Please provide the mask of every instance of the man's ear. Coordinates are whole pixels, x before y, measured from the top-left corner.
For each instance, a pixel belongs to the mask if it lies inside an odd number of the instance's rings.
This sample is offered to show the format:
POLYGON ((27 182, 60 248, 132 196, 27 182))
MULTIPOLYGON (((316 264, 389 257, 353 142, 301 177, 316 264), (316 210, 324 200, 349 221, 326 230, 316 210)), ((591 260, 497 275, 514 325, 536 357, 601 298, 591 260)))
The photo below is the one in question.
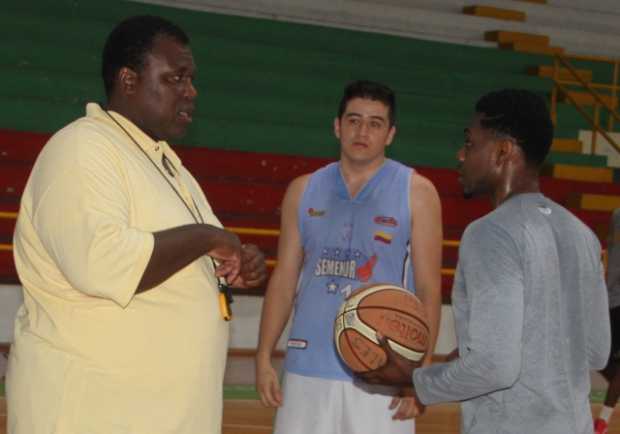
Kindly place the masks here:
POLYGON ((339 117, 335 117, 334 119, 333 130, 334 128, 334 133, 337 139, 340 139, 340 119, 339 117))
POLYGON ((391 126, 389 131, 388 134, 386 142, 386 147, 390 145, 392 142, 395 136, 396 132, 396 126, 392 125, 394 126, 391 126))
POLYGON ((504 138, 498 141, 496 151, 496 160, 498 165, 502 165, 510 161, 515 157, 515 153, 518 152, 517 145, 514 139, 510 138, 504 138))
POLYGON ((128 95, 135 93, 136 86, 138 78, 138 74, 130 68, 126 67, 122 67, 118 73, 118 80, 119 86, 123 93, 128 95))

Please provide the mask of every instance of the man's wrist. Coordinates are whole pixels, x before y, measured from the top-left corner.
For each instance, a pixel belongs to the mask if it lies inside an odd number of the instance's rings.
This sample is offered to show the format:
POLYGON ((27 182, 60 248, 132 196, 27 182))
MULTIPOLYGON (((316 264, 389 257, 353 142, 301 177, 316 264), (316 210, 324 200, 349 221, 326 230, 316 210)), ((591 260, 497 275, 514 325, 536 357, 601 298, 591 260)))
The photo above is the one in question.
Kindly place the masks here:
POLYGON ((272 351, 267 350, 263 349, 258 349, 256 355, 257 364, 258 363, 270 362, 271 360, 271 355, 272 351))

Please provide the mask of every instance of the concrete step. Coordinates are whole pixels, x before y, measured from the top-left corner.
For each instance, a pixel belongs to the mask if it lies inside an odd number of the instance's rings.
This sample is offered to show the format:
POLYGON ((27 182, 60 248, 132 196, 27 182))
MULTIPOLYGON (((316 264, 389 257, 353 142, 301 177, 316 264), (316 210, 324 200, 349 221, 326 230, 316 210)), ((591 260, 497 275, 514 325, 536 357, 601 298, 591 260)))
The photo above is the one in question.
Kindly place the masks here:
POLYGON ((554 138, 551 148, 552 152, 561 152, 574 153, 581 154, 583 145, 581 141, 577 139, 554 138))
POLYGON ((554 164, 545 170, 548 174, 557 179, 561 179, 586 182, 609 183, 614 181, 614 170, 610 168, 593 167, 562 164, 554 164))
POLYGON ((573 193, 569 198, 567 202, 568 206, 585 210, 610 212, 617 208, 620 208, 620 196, 606 195, 595 194, 573 193))
POLYGON ((511 21, 517 21, 522 22, 526 21, 526 13, 516 10, 499 8, 490 6, 473 5, 463 7, 463 14, 496 19, 511 21))

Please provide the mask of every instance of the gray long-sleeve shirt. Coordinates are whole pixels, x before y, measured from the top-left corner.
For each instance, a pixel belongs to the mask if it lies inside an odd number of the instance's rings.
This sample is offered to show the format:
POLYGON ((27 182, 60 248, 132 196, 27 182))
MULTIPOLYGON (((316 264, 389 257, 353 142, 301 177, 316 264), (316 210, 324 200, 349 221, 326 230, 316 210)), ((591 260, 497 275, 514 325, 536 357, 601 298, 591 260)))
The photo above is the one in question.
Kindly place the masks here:
POLYGON ((612 214, 608 236, 608 245, 607 284, 609 299, 610 309, 620 306, 620 209, 615 209, 612 214))
POLYGON ((593 432, 589 399, 590 371, 603 368, 607 360, 610 344, 607 296, 600 256, 600 244, 592 232, 567 210, 539 193, 515 195, 489 214, 471 224, 463 234, 452 297, 460 357, 452 362, 433 365, 414 371, 414 384, 420 400, 425 404, 462 400, 462 433, 474 434, 584 434, 593 432))

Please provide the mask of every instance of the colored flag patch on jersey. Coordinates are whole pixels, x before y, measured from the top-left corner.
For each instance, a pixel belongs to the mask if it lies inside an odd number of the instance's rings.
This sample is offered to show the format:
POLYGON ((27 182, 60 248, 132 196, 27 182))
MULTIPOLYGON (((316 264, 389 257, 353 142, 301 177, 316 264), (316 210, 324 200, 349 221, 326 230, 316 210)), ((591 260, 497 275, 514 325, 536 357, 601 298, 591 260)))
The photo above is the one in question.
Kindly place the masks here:
POLYGON ((395 227, 399 225, 398 224, 397 220, 393 217, 385 216, 375 216, 374 219, 374 223, 380 225, 391 227, 395 227))
POLYGON ((390 234, 386 232, 382 231, 376 231, 374 234, 374 240, 377 241, 387 244, 390 244, 392 240, 393 236, 390 234))
POLYGON ((325 215, 325 210, 316 210, 313 208, 309 208, 308 211, 309 216, 314 217, 321 217, 325 215))
POLYGON ((308 344, 306 340, 298 339, 289 339, 287 344, 288 348, 301 349, 306 349, 308 344))

